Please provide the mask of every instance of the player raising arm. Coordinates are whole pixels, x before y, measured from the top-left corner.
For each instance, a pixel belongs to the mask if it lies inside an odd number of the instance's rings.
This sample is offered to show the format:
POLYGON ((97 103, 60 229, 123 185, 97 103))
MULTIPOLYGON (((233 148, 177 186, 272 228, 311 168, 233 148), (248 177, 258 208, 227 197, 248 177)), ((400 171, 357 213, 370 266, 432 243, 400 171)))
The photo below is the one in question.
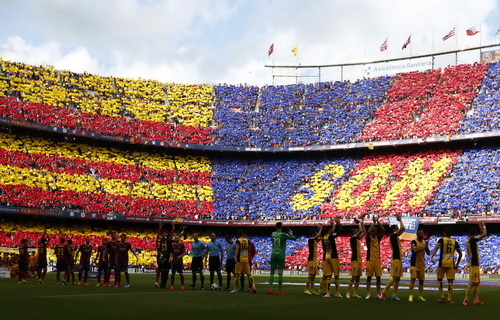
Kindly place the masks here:
POLYGON ((317 244, 320 240, 321 242, 322 225, 318 225, 320 226, 316 229, 310 229, 310 237, 308 240, 308 248, 309 252, 308 257, 308 278, 306 282, 306 287, 304 291, 304 294, 310 295, 314 294, 314 288, 315 278, 318 273, 317 258, 317 244))
POLYGON ((474 305, 484 305, 484 303, 479 300, 479 286, 480 282, 479 261, 479 257, 478 242, 484 238, 487 234, 486 226, 484 223, 480 223, 479 225, 481 232, 478 236, 476 227, 471 227, 469 234, 469 238, 467 242, 467 250, 469 258, 469 284, 467 287, 463 305, 468 305, 468 299, 471 289, 473 289, 474 295, 474 305))
POLYGON ((455 278, 455 274, 462 257, 462 252, 457 241, 451 238, 452 232, 451 228, 446 227, 444 231, 444 237, 439 239, 431 254, 431 259, 432 263, 435 263, 433 258, 439 248, 440 251, 439 261, 437 275, 439 294, 440 292, 440 298, 438 302, 443 303, 452 303, 453 286, 453 282, 455 278), (448 299, 445 301, 443 287, 443 278, 446 273, 448 284, 448 299), (458 253, 458 259, 454 265, 455 251, 458 253))
POLYGON ((397 295, 399 284, 400 279, 402 275, 402 254, 400 241, 399 237, 404 233, 405 229, 402 219, 401 214, 397 214, 396 216, 399 226, 396 224, 391 225, 391 233, 389 237, 390 242, 390 246, 392 250, 391 267, 391 278, 386 285, 381 294, 381 299, 385 301, 386 293, 391 286, 393 286, 393 292, 391 300, 400 301, 400 299, 397 295))
POLYGON ((354 223, 358 224, 358 228, 352 228, 352 235, 350 239, 350 245, 352 253, 351 256, 351 279, 349 280, 348 289, 346 296, 347 300, 351 298, 351 290, 354 283, 354 293, 352 296, 352 298, 362 298, 358 294, 359 283, 362 272, 362 254, 360 240, 365 236, 366 232, 363 219, 364 219, 364 214, 360 220, 354 217, 354 223))
POLYGON ((381 266, 380 253, 380 242, 385 232, 379 221, 377 216, 373 216, 373 223, 368 230, 366 235, 367 255, 366 271, 367 281, 366 288, 367 286, 367 294, 366 299, 370 299, 371 295, 371 281, 374 274, 376 278, 376 297, 380 298, 381 280, 382 270, 381 266))
POLYGON ((282 289, 283 277, 283 270, 285 266, 286 250, 286 240, 296 240, 296 238, 293 234, 292 230, 289 228, 287 233, 282 231, 283 230, 283 226, 281 222, 277 222, 276 225, 276 231, 273 232, 271 236, 272 244, 272 248, 270 264, 271 270, 270 272, 269 289, 265 294, 272 294, 273 290, 273 283, 275 271, 276 269, 278 272, 278 295, 283 295, 282 289))

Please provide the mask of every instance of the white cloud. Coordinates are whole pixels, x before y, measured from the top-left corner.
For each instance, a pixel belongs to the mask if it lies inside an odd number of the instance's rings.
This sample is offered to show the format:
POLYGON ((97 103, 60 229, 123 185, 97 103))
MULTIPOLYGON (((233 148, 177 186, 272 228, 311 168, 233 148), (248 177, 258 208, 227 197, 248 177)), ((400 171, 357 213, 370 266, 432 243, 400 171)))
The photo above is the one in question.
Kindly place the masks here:
MULTIPOLYGON (((463 46, 470 46, 493 41, 498 25, 489 25, 488 20, 498 24, 500 18, 490 16, 499 13, 496 0, 482 0, 480 5, 474 0, 422 0, 417 3, 397 0, 357 0, 353 1, 335 0, 304 1, 300 0, 241 1, 223 0, 111 0, 107 1, 95 0, 80 1, 72 0, 19 1, 3 0, 0 16, 0 57, 36 64, 51 64, 65 69, 94 72, 106 75, 156 79, 162 81, 196 83, 241 82, 264 84, 272 82, 270 70, 263 67, 268 63, 289 64, 299 62, 303 64, 337 63, 363 59, 378 59, 386 57, 386 53, 379 53, 379 45, 389 37, 389 57, 409 56, 410 48, 402 52, 401 47, 408 35, 412 34, 411 53, 417 54, 463 46), (465 37, 465 30, 481 22, 481 34, 474 37, 465 37), (440 38, 456 25, 457 37, 444 42, 440 38), (270 43, 275 43, 275 52, 271 58, 266 57, 270 43), (298 60, 289 52, 297 43, 299 47, 298 60), (425 34, 430 39, 422 44, 425 34)), ((326 74, 339 74, 329 70, 326 74)))

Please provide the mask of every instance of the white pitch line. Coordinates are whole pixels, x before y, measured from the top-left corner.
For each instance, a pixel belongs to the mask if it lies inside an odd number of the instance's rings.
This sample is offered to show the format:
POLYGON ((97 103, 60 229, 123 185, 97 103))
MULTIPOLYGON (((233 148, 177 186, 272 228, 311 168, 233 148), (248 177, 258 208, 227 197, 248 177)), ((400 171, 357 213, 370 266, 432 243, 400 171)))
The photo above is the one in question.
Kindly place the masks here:
POLYGON ((186 291, 182 292, 178 291, 170 291, 172 290, 166 291, 167 290, 160 292, 142 292, 136 293, 138 292, 120 293, 108 293, 86 294, 61 295, 39 296, 28 296, 6 297, 1 297, 0 300, 15 299, 22 299, 55 298, 69 298, 79 297, 102 296, 109 296, 142 295, 151 295, 162 294, 169 295, 171 294, 200 293, 203 291, 186 291))

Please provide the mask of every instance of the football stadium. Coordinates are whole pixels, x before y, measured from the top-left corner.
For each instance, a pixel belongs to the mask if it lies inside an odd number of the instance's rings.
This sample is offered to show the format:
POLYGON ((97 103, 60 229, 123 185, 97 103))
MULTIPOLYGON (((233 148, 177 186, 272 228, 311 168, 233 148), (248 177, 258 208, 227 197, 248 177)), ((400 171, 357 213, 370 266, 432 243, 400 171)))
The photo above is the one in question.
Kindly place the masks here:
MULTIPOLYGON (((498 2, 476 27, 452 26, 432 31, 432 49, 420 52, 416 31, 394 49, 392 39, 379 32, 378 56, 353 61, 338 56, 333 63, 301 62, 298 44, 281 51, 272 39, 264 47, 265 58, 258 68, 267 72, 263 82, 248 75, 249 82, 226 82, 211 78, 205 82, 150 79, 147 67, 131 78, 118 69, 81 70, 78 65, 41 63, 27 53, 42 54, 28 45, 22 49, 14 42, 0 43, 0 310, 4 319, 123 319, 175 317, 206 319, 304 319, 326 315, 364 319, 491 318, 500 311, 500 26, 489 22, 500 16, 498 2)), ((71 0, 66 4, 49 2, 62 12, 74 14, 77 7, 71 0)), ((149 7, 157 4, 132 0, 124 6, 149 7)), ((72 32, 68 46, 80 37, 72 32)), ((205 10, 199 2, 193 12, 205 10)))

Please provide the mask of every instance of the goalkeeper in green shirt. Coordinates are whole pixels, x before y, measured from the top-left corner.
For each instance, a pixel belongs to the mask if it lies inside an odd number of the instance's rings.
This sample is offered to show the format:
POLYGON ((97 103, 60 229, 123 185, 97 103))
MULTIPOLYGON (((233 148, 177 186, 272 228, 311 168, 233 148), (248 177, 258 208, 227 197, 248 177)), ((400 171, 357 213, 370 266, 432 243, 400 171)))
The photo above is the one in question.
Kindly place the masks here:
POLYGON ((269 284, 269 289, 266 294, 273 294, 273 285, 275 270, 279 271, 278 272, 278 294, 283 295, 282 289, 283 275, 283 270, 285 266, 286 248, 286 240, 297 240, 293 233, 289 228, 288 233, 282 231, 283 226, 281 222, 277 222, 276 225, 276 231, 272 233, 272 242, 271 265, 271 270, 269 284))

